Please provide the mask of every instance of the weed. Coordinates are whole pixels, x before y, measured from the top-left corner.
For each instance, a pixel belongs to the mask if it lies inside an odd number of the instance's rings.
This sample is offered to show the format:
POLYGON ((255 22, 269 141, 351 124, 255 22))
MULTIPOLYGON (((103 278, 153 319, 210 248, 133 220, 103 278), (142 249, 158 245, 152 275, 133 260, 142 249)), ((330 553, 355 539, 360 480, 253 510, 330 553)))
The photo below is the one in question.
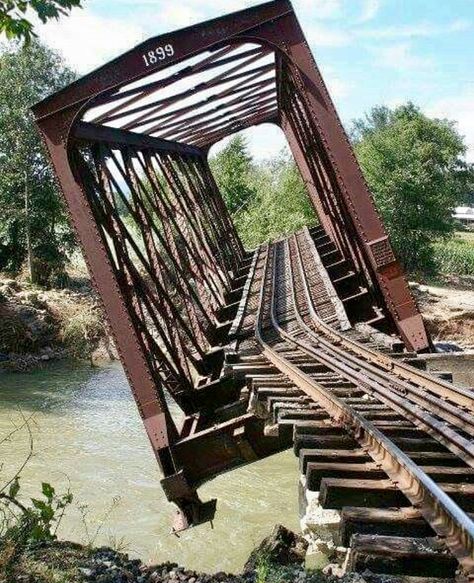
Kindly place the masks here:
POLYGON ((0 439, 0 445, 8 444, 14 435, 26 428, 28 433, 29 449, 24 459, 11 477, 0 486, 0 570, 8 574, 14 567, 18 558, 25 549, 36 543, 56 540, 57 532, 65 513, 66 509, 72 502, 73 496, 69 489, 63 494, 57 494, 54 487, 46 481, 42 483, 40 498, 31 498, 29 503, 20 499, 20 474, 33 456, 33 436, 31 428, 32 418, 26 416, 21 412, 22 424, 15 425, 11 431, 0 439))
POLYGON ((107 331, 102 313, 96 305, 87 305, 84 303, 70 303, 72 304, 62 306, 61 317, 63 323, 61 336, 63 342, 69 349, 72 355, 78 358, 90 357, 102 338, 107 335, 107 331))
POLYGON ((85 543, 90 549, 94 546, 105 525, 113 512, 116 509, 120 502, 120 497, 114 497, 111 503, 100 518, 97 521, 97 523, 93 529, 89 519, 89 507, 86 505, 79 505, 78 507, 80 514, 85 536, 85 543))
POLYGON ((119 537, 115 534, 111 534, 108 538, 107 545, 113 550, 118 553, 126 554, 130 553, 131 549, 130 544, 125 537, 119 537))
POLYGON ((268 583, 268 578, 271 570, 270 559, 268 554, 262 553, 257 559, 255 569, 255 583, 268 583))

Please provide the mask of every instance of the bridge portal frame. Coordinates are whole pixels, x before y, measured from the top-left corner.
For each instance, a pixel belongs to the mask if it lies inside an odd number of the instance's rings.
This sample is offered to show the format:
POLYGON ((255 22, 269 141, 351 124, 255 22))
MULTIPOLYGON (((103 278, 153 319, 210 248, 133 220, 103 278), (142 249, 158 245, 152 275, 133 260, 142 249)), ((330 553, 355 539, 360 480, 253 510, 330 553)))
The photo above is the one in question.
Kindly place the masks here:
MULTIPOLYGON (((273 123, 282 127, 304 180, 314 207, 327 233, 344 253, 349 256, 384 305, 387 316, 395 326, 409 348, 419 351, 428 350, 429 343, 422 320, 410 292, 402 270, 392 251, 387 235, 347 137, 289 0, 276 0, 148 40, 36 105, 33 109, 87 263, 93 283, 102 300, 109 324, 149 438, 164 475, 164 485, 169 497, 182 509, 185 521, 197 523, 214 509, 201 504, 195 490, 196 483, 236 464, 234 458, 224 458, 221 466, 210 460, 219 448, 214 440, 207 455, 202 456, 202 441, 196 439, 192 446, 183 445, 187 455, 181 457, 183 439, 171 416, 164 395, 163 384, 152 369, 128 298, 124 297, 124 286, 120 284, 91 205, 84 179, 78 169, 73 153, 83 143, 116 145, 196 159, 207 169, 209 148, 224 136, 258 123, 273 123), (231 123, 222 132, 211 132, 198 144, 179 142, 83 122, 84 113, 119 88, 209 50, 217 50, 224 45, 254 43, 275 53, 277 111, 258 110, 240 123, 231 123), (173 54, 151 65, 143 56, 168 43, 174 47, 173 54), (210 468, 196 477, 186 475, 197 453, 210 468)), ((235 231, 232 235, 236 263, 245 256, 235 231)), ((234 428, 223 425, 215 428, 215 435, 226 434, 234 428)), ((217 206, 225 213, 220 200, 217 206)))

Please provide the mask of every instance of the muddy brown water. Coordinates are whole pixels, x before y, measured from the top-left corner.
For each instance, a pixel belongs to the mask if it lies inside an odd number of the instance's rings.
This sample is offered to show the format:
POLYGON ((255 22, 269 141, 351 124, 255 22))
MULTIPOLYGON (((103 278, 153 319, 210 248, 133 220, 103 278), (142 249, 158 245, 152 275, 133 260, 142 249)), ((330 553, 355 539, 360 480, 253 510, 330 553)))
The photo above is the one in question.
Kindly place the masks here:
MULTIPOLYGON (((297 461, 292 452, 288 451, 217 477, 200 489, 201 499, 218 498, 218 508, 212 529, 209 523, 187 531, 178 538, 169 534, 173 507, 167 502, 159 484, 160 475, 121 366, 113 364, 94 369, 65 363, 52 365, 45 370, 19 375, 0 375, 0 436, 6 434, 21 419, 18 408, 26 415, 34 414, 33 434, 35 455, 22 474, 22 496, 38 496, 42 481, 49 481, 61 492, 70 486, 75 498, 73 507, 66 517, 60 531, 60 537, 85 543, 95 537, 95 544, 120 544, 134 555, 150 562, 174 561, 189 568, 212 572, 222 570, 236 572, 240 570, 253 547, 267 535, 275 523, 281 523, 292 529, 298 529, 297 488, 298 475, 297 461)), ((8 443, 0 446, 0 461, 5 462, 0 474, 1 484, 21 464, 28 450, 27 432, 23 431, 8 443)))
MULTIPOLYGON (((213 526, 204 525, 184 533, 178 538, 169 534, 173 508, 166 500, 159 484, 160 475, 122 370, 117 363, 97 368, 69 363, 50 365, 46 370, 18 375, 0 374, 0 437, 10 431, 13 424, 21 421, 19 407, 25 416, 33 414, 34 456, 22 474, 23 497, 38 496, 42 480, 50 482, 61 492, 70 486, 76 501, 61 526, 60 537, 86 543, 118 545, 148 562, 174 561, 193 569, 208 571, 239 571, 251 550, 270 530, 275 523, 281 523, 292 529, 298 529, 298 470, 296 458, 288 451, 217 477, 202 487, 200 492, 203 499, 218 498, 218 510, 213 526)), ((4 483, 22 462, 28 450, 28 435, 23 430, 9 442, 0 446, 0 459, 4 465, 0 472, 0 483, 4 483)), ((474 387, 474 358, 444 357, 429 361, 429 368, 454 371, 454 382, 466 387, 474 387)))

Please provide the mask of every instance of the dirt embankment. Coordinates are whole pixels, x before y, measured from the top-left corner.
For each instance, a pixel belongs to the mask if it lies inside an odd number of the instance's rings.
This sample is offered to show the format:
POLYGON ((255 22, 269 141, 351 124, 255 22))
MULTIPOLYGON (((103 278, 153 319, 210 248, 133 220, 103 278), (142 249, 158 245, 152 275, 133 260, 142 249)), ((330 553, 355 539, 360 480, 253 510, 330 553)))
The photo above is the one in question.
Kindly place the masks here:
MULTIPOLYGON (((70 357, 95 361, 117 359, 117 354, 107 328, 97 297, 86 280, 74 289, 50 290, 39 289, 13 279, 0 276, 0 370, 12 370, 19 371, 31 369, 53 360, 70 357)), ((410 283, 434 341, 440 343, 453 343, 466 351, 474 349, 474 280, 461 280, 452 278, 441 283, 429 284, 410 283)))
POLYGON ((95 549, 72 543, 57 541, 42 543, 16 553, 16 561, 9 566, 9 578, 2 579, 0 570, 0 582, 49 583, 64 581, 71 583, 320 583, 367 583, 360 576, 350 573, 342 577, 337 577, 329 570, 309 570, 304 566, 307 543, 300 535, 293 533, 280 525, 276 525, 271 534, 262 541, 251 554, 241 574, 234 575, 222 572, 211 574, 199 573, 169 562, 156 565, 147 565, 136 559, 131 559, 125 554, 106 547, 95 549))
POLYGON ((0 276, 0 370, 25 370, 39 366, 46 362, 68 357, 86 359, 115 358, 115 351, 96 297, 87 284, 75 290, 48 290, 36 289, 29 285, 0 276))
POLYGON ((464 350, 474 350, 474 279, 468 279, 451 278, 438 283, 421 284, 415 283, 410 284, 416 297, 429 331, 435 343, 454 343, 464 350))

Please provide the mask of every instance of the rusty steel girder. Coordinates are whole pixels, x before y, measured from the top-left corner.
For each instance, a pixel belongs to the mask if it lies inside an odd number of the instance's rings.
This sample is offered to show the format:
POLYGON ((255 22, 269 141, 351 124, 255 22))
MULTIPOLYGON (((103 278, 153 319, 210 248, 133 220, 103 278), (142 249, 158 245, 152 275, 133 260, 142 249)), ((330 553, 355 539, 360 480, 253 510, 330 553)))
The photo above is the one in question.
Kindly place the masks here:
POLYGON ((289 1, 277 0, 148 40, 36 105, 33 109, 87 263, 94 286, 99 293, 143 422, 165 477, 162 483, 169 498, 181 508, 180 527, 207 519, 214 511, 213 503, 202 505, 195 491, 198 484, 217 473, 281 449, 288 444, 263 434, 262 422, 242 410, 242 383, 223 374, 224 350, 250 263, 208 165, 209 148, 224 137, 254 125, 272 123, 282 127, 324 230, 367 285, 393 331, 398 331, 408 348, 421 352, 429 348, 428 336, 351 147, 289 1), (165 394, 187 415, 183 427, 178 430, 165 394))

